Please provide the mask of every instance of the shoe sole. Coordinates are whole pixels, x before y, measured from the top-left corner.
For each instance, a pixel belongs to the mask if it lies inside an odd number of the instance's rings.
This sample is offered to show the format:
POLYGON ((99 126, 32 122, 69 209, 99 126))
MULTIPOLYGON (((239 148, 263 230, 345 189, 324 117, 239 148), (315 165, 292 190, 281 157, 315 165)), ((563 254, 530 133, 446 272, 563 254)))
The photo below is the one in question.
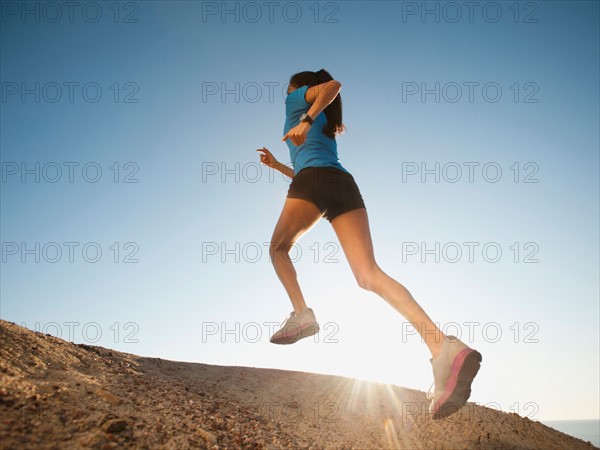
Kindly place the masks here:
POLYGON ((465 349, 456 356, 453 362, 452 373, 447 383, 449 393, 441 397, 438 408, 433 411, 433 419, 439 420, 449 416, 459 410, 467 401, 471 393, 471 386, 472 382, 479 370, 482 359, 482 355, 474 349, 465 349))
POLYGON ((317 334, 320 330, 318 323, 314 322, 315 323, 308 323, 300 326, 300 327, 296 333, 291 335, 283 335, 277 339, 271 339, 270 342, 274 344, 285 345, 294 343, 304 338, 317 334))

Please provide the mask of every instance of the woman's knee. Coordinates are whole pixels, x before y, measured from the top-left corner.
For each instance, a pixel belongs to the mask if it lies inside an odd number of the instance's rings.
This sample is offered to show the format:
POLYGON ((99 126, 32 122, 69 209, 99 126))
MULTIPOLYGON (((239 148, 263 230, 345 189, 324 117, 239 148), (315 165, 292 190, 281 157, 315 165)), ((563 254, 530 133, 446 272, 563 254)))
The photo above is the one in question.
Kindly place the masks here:
POLYGON ((380 284, 381 278, 385 275, 381 269, 376 265, 362 269, 356 274, 356 280, 360 288, 370 291, 376 292, 380 284))
POLYGON ((270 241, 269 252, 272 262, 277 255, 281 255, 285 256, 289 255, 289 253, 294 243, 285 239, 274 239, 270 241))

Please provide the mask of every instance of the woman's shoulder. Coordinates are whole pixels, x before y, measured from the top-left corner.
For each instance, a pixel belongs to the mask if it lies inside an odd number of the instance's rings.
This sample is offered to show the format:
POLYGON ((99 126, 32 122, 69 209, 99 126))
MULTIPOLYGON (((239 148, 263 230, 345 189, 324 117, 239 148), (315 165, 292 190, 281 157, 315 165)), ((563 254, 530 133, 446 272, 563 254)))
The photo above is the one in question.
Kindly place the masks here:
POLYGON ((293 105, 299 107, 310 106, 306 100, 305 96, 309 86, 305 85, 295 90, 287 95, 285 102, 288 105, 293 105))

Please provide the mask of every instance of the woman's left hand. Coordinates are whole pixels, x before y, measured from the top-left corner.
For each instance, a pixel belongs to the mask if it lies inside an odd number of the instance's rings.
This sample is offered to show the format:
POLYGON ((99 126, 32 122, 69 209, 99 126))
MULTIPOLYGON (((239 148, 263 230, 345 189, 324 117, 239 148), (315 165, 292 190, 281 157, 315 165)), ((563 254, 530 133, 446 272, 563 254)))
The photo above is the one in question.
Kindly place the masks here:
POLYGON ((306 141, 306 137, 311 126, 308 122, 301 122, 296 126, 288 131, 282 139, 284 141, 289 138, 295 146, 300 146, 306 141))

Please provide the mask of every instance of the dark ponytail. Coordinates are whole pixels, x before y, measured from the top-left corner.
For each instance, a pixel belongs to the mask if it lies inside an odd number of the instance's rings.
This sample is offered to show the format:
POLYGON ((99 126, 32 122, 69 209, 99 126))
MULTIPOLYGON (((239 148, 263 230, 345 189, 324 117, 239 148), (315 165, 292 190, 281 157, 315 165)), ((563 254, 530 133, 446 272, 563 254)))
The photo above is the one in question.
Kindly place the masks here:
MULTIPOLYGON (((322 131, 327 136, 333 139, 336 135, 344 132, 346 128, 342 121, 342 101, 339 93, 332 102, 324 110, 327 122, 322 131)), ((310 87, 315 86, 333 80, 332 75, 323 68, 316 72, 307 71, 294 74, 290 79, 290 84, 297 88, 299 88, 306 85, 310 87)))

